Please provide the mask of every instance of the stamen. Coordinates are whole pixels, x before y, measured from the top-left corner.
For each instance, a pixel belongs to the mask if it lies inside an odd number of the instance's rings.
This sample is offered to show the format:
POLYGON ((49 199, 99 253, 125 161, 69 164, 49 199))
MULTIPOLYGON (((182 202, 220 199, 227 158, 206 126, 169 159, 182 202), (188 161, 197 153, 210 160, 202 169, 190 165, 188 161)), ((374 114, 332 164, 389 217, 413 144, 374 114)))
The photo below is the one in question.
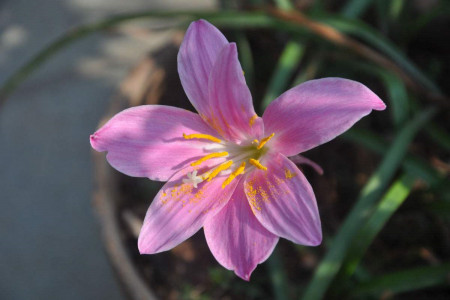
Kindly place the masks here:
POLYGON ((212 153, 207 155, 196 161, 190 164, 192 165, 190 166, 194 166, 199 165, 203 162, 212 158, 223 157, 228 155, 228 152, 215 152, 217 153, 212 153))
POLYGON ((244 161, 235 171, 231 173, 227 179, 222 183, 222 188, 225 188, 234 178, 243 173, 244 173, 246 163, 244 161))
POLYGON ((213 136, 205 134, 191 134, 187 135, 183 133, 183 137, 186 139, 204 139, 212 141, 217 143, 221 143, 222 141, 219 139, 213 136))
POLYGON ((252 144, 259 144, 259 140, 255 139, 252 141, 252 144))
POLYGON ((267 169, 267 167, 266 167, 262 165, 261 165, 259 161, 252 158, 251 158, 248 160, 250 161, 248 162, 259 169, 266 171, 267 169))
POLYGON ((209 181, 215 177, 222 171, 229 169, 233 163, 231 160, 224 163, 223 163, 213 170, 206 179, 209 181))
POLYGON ((252 126, 253 126, 253 125, 255 121, 258 117, 258 115, 256 114, 252 116, 249 121, 249 125, 252 126))
POLYGON ((259 150, 276 134, 272 133, 271 135, 262 139, 257 147, 258 151, 259 150))

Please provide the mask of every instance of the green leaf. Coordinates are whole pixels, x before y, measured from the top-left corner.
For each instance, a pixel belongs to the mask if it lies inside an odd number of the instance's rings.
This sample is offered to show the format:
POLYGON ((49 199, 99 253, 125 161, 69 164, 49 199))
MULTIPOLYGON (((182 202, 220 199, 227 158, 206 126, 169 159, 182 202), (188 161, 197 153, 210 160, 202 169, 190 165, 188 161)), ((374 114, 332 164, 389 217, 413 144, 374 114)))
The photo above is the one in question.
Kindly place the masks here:
POLYGON ((426 288, 441 285, 449 286, 450 267, 450 263, 445 263, 437 266, 428 266, 399 271, 391 273, 374 278, 368 282, 362 283, 355 287, 352 292, 352 296, 359 296, 357 297, 372 295, 379 297, 383 294, 389 293, 394 294, 413 291, 426 288))
POLYGON ((405 86, 402 80, 395 74, 387 70, 377 67, 373 67, 373 71, 377 73, 382 80, 384 85, 387 89, 389 98, 390 106, 390 110, 395 127, 398 128, 405 123, 408 118, 409 120, 409 114, 410 110, 407 91, 405 86))
POLYGON ((382 163, 372 176, 362 190, 355 205, 341 227, 338 233, 335 237, 331 247, 317 269, 304 295, 304 299, 311 299, 316 300, 322 298, 340 269, 345 258, 351 242, 372 211, 373 205, 379 198, 382 192, 388 185, 402 161, 407 151, 409 145, 420 128, 435 115, 436 109, 432 108, 425 111, 418 115, 400 130, 390 148, 384 157, 382 163))
POLYGON ((254 83, 254 62, 252 53, 249 42, 244 33, 238 30, 235 34, 236 36, 238 51, 243 70, 247 85, 249 86, 250 90, 252 90, 254 83))
POLYGON ((341 14, 342 12, 342 15, 348 18, 356 18, 365 12, 371 4, 372 0, 348 0, 346 4, 342 9, 341 14))
POLYGON ((405 0, 391 0, 390 4, 389 15, 391 19, 398 19, 403 9, 405 2, 405 0))
POLYGON ((285 47, 282 53, 268 86, 267 91, 263 99, 262 105, 264 109, 289 86, 288 82, 291 77, 296 69, 304 53, 305 46, 299 42, 294 41, 290 41, 285 47))
POLYGON ((354 35, 385 54, 390 58, 425 87, 434 93, 441 94, 440 89, 412 62, 406 57, 404 53, 388 40, 380 33, 365 23, 358 20, 352 20, 340 17, 330 16, 321 16, 323 17, 314 18, 318 21, 325 23, 346 34, 354 35))
MULTIPOLYGON (((402 163, 402 168, 412 176, 413 176, 422 180, 432 187, 436 186, 443 182, 446 179, 440 174, 425 161, 417 157, 408 154, 402 163)), ((343 134, 341 137, 345 139, 359 144, 379 154, 385 154, 388 149, 388 144, 381 138, 374 133, 373 132, 356 128, 352 128, 352 129, 343 134)))
POLYGON ((425 128, 425 129, 427 133, 437 144, 448 152, 450 152, 450 137, 447 132, 440 127, 433 123, 429 123, 425 128))
POLYGON ((406 199, 412 190, 413 185, 415 181, 415 178, 406 173, 402 175, 400 179, 396 180, 389 189, 375 208, 374 211, 368 220, 356 235, 348 251, 346 261, 342 269, 343 276, 339 276, 339 281, 345 281, 355 272, 356 268, 370 245, 374 239, 384 226, 389 219, 406 199))
POLYGON ((318 53, 313 56, 309 61, 304 68, 301 68, 293 81, 292 87, 296 86, 308 80, 309 80, 313 79, 316 75, 322 64, 323 58, 323 52, 319 50, 318 53))
POLYGON ((267 265, 269 272, 270 279, 271 281, 275 299, 280 300, 288 299, 287 294, 288 296, 288 290, 289 286, 287 277, 279 254, 279 250, 275 249, 267 261, 267 265))
POLYGON ((290 10, 294 9, 294 7, 291 2, 290 0, 275 0, 275 3, 278 8, 284 10, 290 10))

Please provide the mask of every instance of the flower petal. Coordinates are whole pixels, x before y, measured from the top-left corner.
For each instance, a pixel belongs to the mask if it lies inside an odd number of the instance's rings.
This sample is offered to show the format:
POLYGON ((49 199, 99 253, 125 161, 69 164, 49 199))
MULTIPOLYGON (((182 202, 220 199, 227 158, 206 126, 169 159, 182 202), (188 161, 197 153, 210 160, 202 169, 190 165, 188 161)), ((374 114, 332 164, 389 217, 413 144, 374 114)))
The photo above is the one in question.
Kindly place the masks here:
POLYGON ((227 40, 219 30, 205 20, 199 20, 190 24, 186 33, 178 54, 178 71, 182 85, 190 101, 202 117, 210 117, 210 105, 208 91, 208 82, 211 70, 220 52, 224 46, 228 44, 227 40))
MULTIPOLYGON (((138 243, 139 250, 141 254, 153 254, 169 250, 193 235, 203 226, 205 220, 209 215, 213 215, 220 211, 227 203, 238 183, 237 179, 222 189, 222 183, 228 176, 219 176, 210 181, 204 181, 195 188, 190 184, 183 183, 183 178, 186 178, 186 174, 192 171, 193 167, 189 167, 174 175, 162 188, 156 196, 148 210, 139 236, 138 243)), ((198 172, 200 173, 211 166, 206 166, 198 172)))
POLYGON ((312 188, 300 170, 287 158, 281 154, 272 154, 264 159, 264 162, 267 167, 268 171, 256 170, 249 174, 245 182, 245 192, 253 212, 256 217, 265 228, 274 234, 302 245, 315 246, 321 243, 322 238, 321 225, 316 200, 312 188))
POLYGON ((102 127, 90 137, 92 147, 99 152, 108 151, 107 159, 112 166, 121 172, 131 176, 147 177, 153 180, 166 181, 174 174, 205 154, 202 147, 212 142, 201 140, 187 140, 183 138, 183 133, 188 134, 203 133, 201 134, 218 135, 196 114, 179 108, 157 105, 145 105, 127 109, 117 114, 102 127))
POLYGON ((204 225, 204 232, 209 247, 212 253, 219 263, 226 268, 235 272, 241 278, 248 281, 253 270, 270 256, 278 241, 278 237, 266 230, 255 217, 247 201, 244 191, 243 184, 244 180, 241 180, 227 204, 218 214, 209 216, 204 225))
POLYGON ((287 156, 291 156, 306 151, 330 140, 343 133, 364 116, 370 113, 372 109, 377 110, 384 110, 386 106, 372 91, 362 84, 355 81, 338 78, 325 78, 317 80, 311 80, 293 88, 283 94, 271 103, 264 113, 263 117, 266 133, 275 133, 275 137, 271 141, 276 150, 287 156))
POLYGON ((211 113, 207 121, 211 125, 223 136, 227 139, 237 142, 251 138, 260 138, 262 134, 263 128, 262 118, 258 117, 255 112, 250 91, 246 83, 242 68, 239 62, 236 45, 235 43, 230 43, 223 48, 214 65, 211 72, 209 82, 209 95, 211 103, 211 113))

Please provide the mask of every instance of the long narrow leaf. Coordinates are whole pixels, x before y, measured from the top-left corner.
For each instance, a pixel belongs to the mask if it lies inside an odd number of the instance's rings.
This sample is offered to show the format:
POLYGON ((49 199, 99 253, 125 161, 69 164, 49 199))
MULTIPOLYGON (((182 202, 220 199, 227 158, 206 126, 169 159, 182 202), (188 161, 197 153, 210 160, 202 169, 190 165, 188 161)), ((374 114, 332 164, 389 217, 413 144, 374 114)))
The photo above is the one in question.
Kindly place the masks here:
POLYGON ((299 73, 296 76, 293 81, 292 87, 293 87, 302 83, 308 80, 309 80, 313 79, 316 75, 321 66, 323 53, 320 50, 318 53, 311 58, 305 67, 300 69, 299 73))
POLYGON ((239 31, 236 34, 238 51, 244 72, 245 78, 246 78, 246 82, 250 89, 252 89, 254 85, 254 62, 252 53, 249 42, 244 33, 239 31))
MULTIPOLYGON (((413 176, 422 180, 432 187, 434 187, 444 181, 444 177, 438 173, 435 169, 429 166, 426 162, 419 158, 411 155, 407 155, 402 164, 404 170, 413 176)), ((374 133, 369 131, 353 128, 342 135, 342 138, 359 144, 379 154, 384 154, 388 151, 388 146, 386 142, 374 133)))
POLYGON ((270 103, 272 101, 286 89, 289 85, 288 79, 293 75, 295 70, 298 66, 298 64, 304 53, 304 45, 299 42, 294 41, 290 41, 285 47, 282 53, 271 79, 265 96, 262 103, 263 108, 267 107, 270 103))
POLYGON ((354 20, 333 16, 323 16, 315 19, 329 25, 344 33, 354 35, 366 42, 387 55, 411 75, 425 87, 434 92, 440 94, 441 92, 437 85, 436 85, 407 58, 394 44, 389 41, 378 32, 365 23, 358 20, 354 20))
POLYGON ((355 18, 359 16, 365 12, 368 8, 373 0, 349 0, 343 8, 341 12, 345 17, 351 18, 355 18))
POLYGON ((427 125, 425 129, 427 133, 439 146, 443 148, 448 152, 450 152, 450 137, 447 132, 433 123, 431 123, 427 125))
POLYGON ((450 263, 446 263, 438 266, 431 266, 421 267, 395 272, 377 277, 368 282, 356 286, 352 292, 352 295, 360 297, 369 295, 380 296, 387 293, 393 294, 413 291, 439 285, 449 286, 450 267, 450 263))
POLYGON ((380 69, 379 73, 387 90, 389 95, 390 103, 392 104, 391 109, 392 116, 394 123, 395 127, 398 128, 405 123, 409 116, 409 105, 407 92, 404 84, 399 77, 392 73, 388 71, 380 69))
POLYGON ((331 283, 341 267, 349 246, 358 230, 366 220, 372 209, 374 204, 379 198, 382 192, 386 187, 400 165, 406 153, 408 147, 415 135, 436 112, 436 109, 429 109, 416 116, 413 120, 407 123, 397 136, 376 172, 372 175, 368 182, 363 189, 355 205, 337 234, 331 247, 317 269, 304 295, 304 299, 322 299, 331 283))
POLYGON ((270 278, 275 299, 280 300, 288 299, 287 295, 289 291, 287 290, 289 286, 283 265, 282 266, 282 261, 280 257, 279 250, 276 248, 267 261, 267 265, 269 272, 270 278))
POLYGON ((344 281, 354 273, 361 259, 374 239, 395 212, 406 199, 412 190, 415 179, 406 173, 394 182, 378 204, 377 205, 373 213, 368 220, 355 237, 353 242, 348 251, 347 258, 342 271, 343 276, 339 278, 339 279, 344 281))

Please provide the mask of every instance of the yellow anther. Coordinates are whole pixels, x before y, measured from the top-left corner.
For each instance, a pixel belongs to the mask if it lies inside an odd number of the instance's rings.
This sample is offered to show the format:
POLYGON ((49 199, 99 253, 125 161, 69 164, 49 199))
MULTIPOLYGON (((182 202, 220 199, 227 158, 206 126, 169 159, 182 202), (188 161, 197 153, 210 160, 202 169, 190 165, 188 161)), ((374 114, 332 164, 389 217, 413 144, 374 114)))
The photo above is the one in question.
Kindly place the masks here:
POLYGON ((273 132, 271 135, 262 139, 257 147, 258 150, 262 148, 275 134, 273 132))
POLYGON ((251 158, 248 160, 250 161, 248 162, 259 169, 266 171, 267 169, 267 167, 266 167, 262 165, 261 165, 259 161, 252 158, 251 158))
POLYGON ((191 166, 195 166, 199 165, 203 162, 212 158, 223 157, 228 155, 228 152, 215 152, 217 153, 212 153, 207 155, 196 161, 192 163, 191 162, 191 166))
POLYGON ((252 126, 253 126, 253 125, 255 121, 258 117, 259 116, 255 114, 255 115, 252 116, 249 121, 249 125, 252 126))
POLYGON ((224 163, 223 163, 216 168, 207 176, 206 180, 209 181, 215 177, 222 171, 229 169, 233 163, 231 160, 224 163))
POLYGON ((187 135, 183 133, 183 137, 186 139, 206 139, 217 143, 221 143, 221 140, 213 136, 205 134, 191 134, 187 135))
POLYGON ((222 183, 222 188, 225 188, 234 178, 243 173, 244 173, 246 163, 244 161, 235 171, 231 173, 227 179, 222 183))
POLYGON ((255 139, 252 141, 252 144, 259 144, 259 140, 255 139))

